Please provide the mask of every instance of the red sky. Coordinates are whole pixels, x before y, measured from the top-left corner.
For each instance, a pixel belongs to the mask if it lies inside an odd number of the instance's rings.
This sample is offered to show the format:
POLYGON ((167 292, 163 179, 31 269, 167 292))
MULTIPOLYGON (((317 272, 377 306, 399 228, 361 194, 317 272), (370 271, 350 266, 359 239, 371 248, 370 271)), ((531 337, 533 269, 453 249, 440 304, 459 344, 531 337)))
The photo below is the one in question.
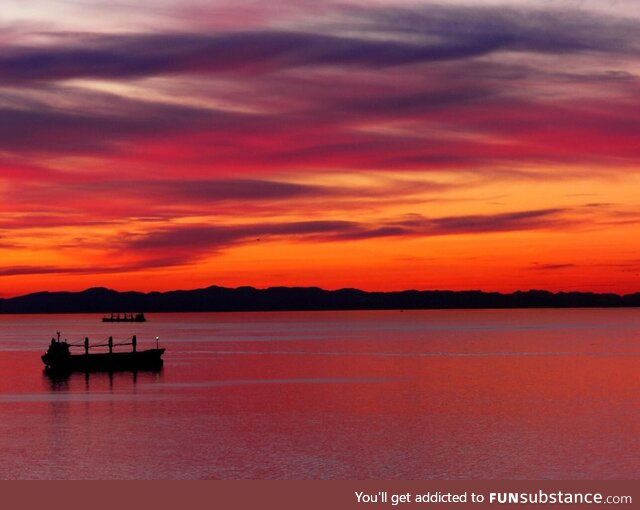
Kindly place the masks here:
POLYGON ((544 3, 512 0, 444 3, 385 1, 310 2, 295 0, 256 2, 152 0, 143 4, 92 0, 80 3, 22 2, 7 0, 0 31, 0 296, 11 296, 39 290, 78 290, 93 286, 146 291, 219 285, 357 287, 369 290, 418 289, 477 289, 506 291, 534 288, 627 293, 640 290, 640 200, 640 114, 640 9, 633 1, 544 3))

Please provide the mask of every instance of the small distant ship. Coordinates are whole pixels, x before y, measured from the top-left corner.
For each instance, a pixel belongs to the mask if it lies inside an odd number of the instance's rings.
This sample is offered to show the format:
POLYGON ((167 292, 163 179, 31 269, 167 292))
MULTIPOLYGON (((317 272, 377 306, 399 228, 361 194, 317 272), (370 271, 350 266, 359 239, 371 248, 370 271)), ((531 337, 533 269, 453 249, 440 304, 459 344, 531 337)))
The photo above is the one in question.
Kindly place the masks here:
POLYGON ((166 349, 158 347, 158 337, 156 337, 156 348, 139 351, 137 347, 137 339, 135 335, 128 341, 117 343, 113 343, 113 337, 109 337, 106 343, 90 345, 88 337, 81 343, 69 343, 60 339, 60 333, 57 331, 57 338, 52 338, 47 352, 41 356, 46 371, 52 373, 67 373, 77 371, 85 372, 104 371, 115 371, 158 370, 162 368, 163 364, 162 356, 166 349), (126 352, 114 352, 114 347, 123 345, 131 345, 133 350, 126 352), (84 354, 71 354, 71 347, 84 347, 84 354), (92 348, 108 347, 108 352, 89 353, 92 348))
POLYGON ((146 318, 143 313, 139 313, 135 314, 131 313, 124 313, 122 314, 118 313, 116 314, 112 313, 108 316, 104 316, 102 319, 102 322, 146 322, 146 318))

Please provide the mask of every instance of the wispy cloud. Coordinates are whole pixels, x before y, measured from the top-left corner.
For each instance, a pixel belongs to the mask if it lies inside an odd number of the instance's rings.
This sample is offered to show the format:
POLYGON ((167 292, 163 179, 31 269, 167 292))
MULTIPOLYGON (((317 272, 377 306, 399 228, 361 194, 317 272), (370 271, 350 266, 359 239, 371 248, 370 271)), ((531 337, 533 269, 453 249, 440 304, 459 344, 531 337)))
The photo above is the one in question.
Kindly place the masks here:
POLYGON ((531 268, 532 270, 541 271, 560 271, 568 269, 572 269, 580 266, 573 263, 557 263, 539 264, 535 263, 531 268))
POLYGON ((230 225, 178 225, 124 238, 120 249, 149 257, 155 261, 155 253, 178 252, 184 254, 185 260, 200 258, 239 244, 271 241, 285 239, 292 241, 304 239, 314 242, 338 242, 397 237, 423 237, 468 234, 481 234, 542 229, 569 222, 575 223, 577 219, 567 219, 565 210, 550 209, 499 214, 433 218, 427 218, 417 215, 370 224, 346 220, 230 225))
POLYGON ((529 9, 505 9, 501 7, 478 7, 432 5, 420 9, 374 8, 344 8, 344 13, 361 14, 364 21, 354 22, 351 35, 338 35, 336 28, 344 28, 344 21, 336 27, 324 24, 325 33, 268 29, 222 33, 213 35, 196 33, 80 34, 74 39, 68 36, 46 47, 34 46, 7 47, 0 58, 0 80, 9 83, 64 80, 76 78, 97 78, 122 79, 180 73, 204 73, 249 70, 260 73, 280 69, 315 66, 351 66, 376 68, 439 61, 466 59, 502 51, 529 52, 548 54, 565 54, 589 52, 637 52, 638 24, 629 20, 598 17, 576 11, 529 9))

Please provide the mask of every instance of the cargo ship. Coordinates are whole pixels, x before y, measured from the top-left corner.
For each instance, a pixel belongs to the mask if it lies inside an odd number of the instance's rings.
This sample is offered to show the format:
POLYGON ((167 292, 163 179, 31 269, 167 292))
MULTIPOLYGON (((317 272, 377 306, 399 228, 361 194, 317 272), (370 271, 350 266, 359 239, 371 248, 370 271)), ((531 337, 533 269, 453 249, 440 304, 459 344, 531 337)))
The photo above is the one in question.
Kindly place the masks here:
POLYGON ((113 337, 109 337, 107 342, 91 345, 87 337, 80 343, 70 343, 65 340, 61 340, 59 331, 56 338, 52 338, 47 352, 41 356, 47 372, 55 373, 107 371, 160 370, 163 365, 162 356, 166 350, 158 347, 158 340, 156 336, 156 348, 141 350, 137 350, 137 339, 135 335, 129 340, 117 343, 113 343, 113 337), (114 346, 131 345, 131 351, 114 351, 114 346), (84 353, 72 354, 71 348, 84 348, 84 353), (107 352, 89 352, 93 348, 108 348, 107 352))
POLYGON ((118 313, 116 314, 112 313, 108 316, 104 316, 102 319, 102 322, 146 322, 146 318, 143 313, 139 313, 135 314, 131 313, 124 313, 122 314, 118 313))

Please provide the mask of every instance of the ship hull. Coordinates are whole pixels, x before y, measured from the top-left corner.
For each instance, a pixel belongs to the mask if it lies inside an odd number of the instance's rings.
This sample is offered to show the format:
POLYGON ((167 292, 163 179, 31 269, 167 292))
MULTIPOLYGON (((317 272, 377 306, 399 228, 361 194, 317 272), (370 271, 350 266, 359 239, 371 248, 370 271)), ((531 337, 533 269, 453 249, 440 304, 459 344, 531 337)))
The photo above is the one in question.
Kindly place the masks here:
POLYGON ((102 322, 135 322, 137 323, 146 322, 146 319, 118 319, 104 318, 103 317, 102 322))
POLYGON ((147 370, 158 370, 162 368, 163 362, 161 357, 165 350, 163 348, 132 352, 122 352, 91 354, 80 354, 64 356, 52 356, 48 354, 42 355, 42 360, 45 365, 45 369, 49 372, 63 373, 70 372, 124 371, 147 370))

